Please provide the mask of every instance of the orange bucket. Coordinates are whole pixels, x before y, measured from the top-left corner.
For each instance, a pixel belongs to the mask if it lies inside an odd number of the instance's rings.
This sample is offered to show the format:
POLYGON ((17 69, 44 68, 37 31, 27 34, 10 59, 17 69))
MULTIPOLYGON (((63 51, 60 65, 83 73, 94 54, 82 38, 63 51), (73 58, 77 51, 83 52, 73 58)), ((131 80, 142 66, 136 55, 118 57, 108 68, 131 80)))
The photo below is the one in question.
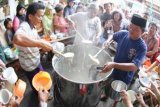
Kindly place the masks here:
POLYGON ((23 97, 26 89, 26 82, 22 81, 24 80, 19 79, 16 83, 16 84, 13 90, 15 96, 22 97, 23 97))
POLYGON ((39 91, 39 89, 49 90, 51 88, 52 84, 52 80, 50 74, 47 72, 41 71, 35 75, 32 80, 32 84, 34 88, 38 91, 39 91))

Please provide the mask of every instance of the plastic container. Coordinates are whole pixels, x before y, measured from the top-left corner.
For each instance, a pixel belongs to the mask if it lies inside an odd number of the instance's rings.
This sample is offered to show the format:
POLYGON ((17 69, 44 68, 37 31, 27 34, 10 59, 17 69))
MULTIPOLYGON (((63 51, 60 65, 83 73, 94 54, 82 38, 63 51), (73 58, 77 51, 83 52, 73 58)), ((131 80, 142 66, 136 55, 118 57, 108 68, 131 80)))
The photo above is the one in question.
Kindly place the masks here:
POLYGON ((26 86, 26 82, 22 81, 24 80, 19 79, 16 83, 16 84, 13 90, 15 96, 22 97, 23 97, 25 92, 27 84, 26 86))
POLYGON ((2 73, 3 79, 1 80, 6 80, 11 84, 15 84, 18 78, 13 68, 14 67, 9 67, 5 69, 2 73))
POLYGON ((41 71, 35 75, 32 81, 32 84, 34 88, 38 91, 41 89, 48 90, 50 89, 52 85, 52 81, 51 77, 49 73, 44 71, 41 71))
POLYGON ((5 89, 1 89, 0 92, 0 102, 4 104, 8 104, 12 96, 12 94, 9 90, 5 89))

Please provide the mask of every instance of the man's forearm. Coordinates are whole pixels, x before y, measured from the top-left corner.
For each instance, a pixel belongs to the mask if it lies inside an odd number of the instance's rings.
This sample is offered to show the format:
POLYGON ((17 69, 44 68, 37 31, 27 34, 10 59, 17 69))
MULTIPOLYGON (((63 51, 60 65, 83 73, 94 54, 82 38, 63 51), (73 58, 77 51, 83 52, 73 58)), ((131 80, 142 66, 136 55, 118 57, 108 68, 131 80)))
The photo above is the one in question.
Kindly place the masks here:
POLYGON ((115 69, 119 69, 125 71, 137 71, 138 69, 134 63, 114 63, 114 67, 115 69))
POLYGON ((15 35, 15 37, 13 39, 13 43, 20 46, 27 47, 40 47, 41 43, 40 40, 32 39, 29 38, 29 37, 22 35, 15 35))

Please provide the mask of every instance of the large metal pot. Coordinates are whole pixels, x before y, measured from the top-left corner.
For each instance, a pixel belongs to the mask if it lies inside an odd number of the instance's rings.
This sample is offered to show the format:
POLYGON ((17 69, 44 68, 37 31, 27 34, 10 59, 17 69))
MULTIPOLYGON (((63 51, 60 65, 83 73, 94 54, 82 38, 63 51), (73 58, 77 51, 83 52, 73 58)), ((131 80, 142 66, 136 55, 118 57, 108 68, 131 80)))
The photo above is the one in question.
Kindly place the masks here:
POLYGON ((111 84, 111 87, 110 98, 116 101, 120 101, 121 98, 120 93, 122 90, 127 90, 127 85, 122 81, 118 80, 114 80, 111 84))
MULTIPOLYGON (((70 59, 59 56, 54 56, 52 60, 52 64, 54 69, 60 76, 69 81, 80 84, 87 84, 96 83, 101 81, 105 79, 110 75, 112 71, 105 73, 99 73, 97 74, 97 78, 95 79, 90 78, 90 71, 91 66, 95 64, 88 56, 89 54, 94 55, 100 50, 100 49, 94 46, 90 45, 80 44, 82 45, 69 45, 65 47, 64 53, 69 52, 73 52, 74 54, 74 55, 73 59, 70 59)), ((105 51, 104 51, 100 53, 98 57, 97 57, 100 62, 100 64, 96 66, 104 66, 105 63, 112 61, 112 59, 109 54, 105 51)), ((95 72, 94 70, 93 72, 95 72)))
MULTIPOLYGON (((69 45, 65 47, 64 53, 68 52, 72 52, 75 54, 74 55, 73 59, 70 59, 59 56, 54 56, 52 60, 52 64, 54 68, 55 72, 54 71, 55 74, 53 80, 55 83, 55 99, 56 97, 55 102, 60 102, 58 106, 61 107, 94 107, 99 103, 99 99, 101 90, 101 87, 97 87, 97 86, 98 85, 93 83, 97 83, 108 77, 111 73, 111 71, 107 73, 95 73, 96 75, 96 79, 90 78, 90 77, 92 73, 92 69, 90 72, 90 68, 95 67, 97 67, 92 65, 96 64, 90 59, 89 54, 94 55, 99 51, 99 48, 95 47, 96 46, 82 44, 80 45, 69 45), (84 93, 80 93, 82 92, 82 87, 81 89, 82 84, 85 84, 86 88, 85 92, 84 93)), ((100 64, 96 66, 104 66, 105 63, 109 61, 112 61, 110 56, 109 55, 109 54, 104 51, 102 52, 101 52, 97 58, 99 59, 100 63, 100 64)), ((93 75, 95 71, 94 70, 96 69, 93 69, 93 75)))

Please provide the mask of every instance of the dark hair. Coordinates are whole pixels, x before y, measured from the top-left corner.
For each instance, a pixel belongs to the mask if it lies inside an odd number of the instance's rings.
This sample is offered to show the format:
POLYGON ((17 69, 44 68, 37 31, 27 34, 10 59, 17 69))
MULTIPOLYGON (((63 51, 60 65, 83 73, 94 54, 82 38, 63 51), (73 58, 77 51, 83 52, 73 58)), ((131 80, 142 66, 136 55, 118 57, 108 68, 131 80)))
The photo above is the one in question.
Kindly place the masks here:
POLYGON ((103 5, 104 7, 110 5, 112 6, 112 4, 113 3, 110 2, 106 3, 103 5))
POLYGON ((119 15, 120 13, 120 17, 119 21, 123 20, 122 19, 122 14, 120 12, 116 11, 115 10, 112 14, 111 18, 114 19, 114 15, 118 13, 119 15))
POLYGON ((16 15, 19 19, 21 24, 24 20, 25 22, 25 14, 21 15, 20 16, 19 12, 23 7, 25 10, 25 6, 21 3, 20 2, 17 6, 16 11, 16 15))
POLYGON ((12 21, 12 19, 10 18, 6 18, 4 22, 4 25, 7 30, 7 26, 10 21, 12 21))
POLYGON ((16 11, 16 16, 19 16, 19 12, 23 7, 25 10, 25 6, 23 4, 19 3, 17 6, 16 11))
POLYGON ((44 11, 45 7, 42 3, 35 2, 31 4, 30 4, 27 9, 26 17, 26 21, 29 22, 29 15, 32 14, 30 15, 35 15, 39 9, 43 9, 44 11))
POLYGON ((37 2, 43 4, 43 2, 41 1, 39 1, 37 2))
POLYGON ((100 9, 103 13, 104 11, 104 10, 102 6, 100 4, 99 6, 99 11, 100 9))
POLYGON ((144 16, 145 15, 149 16, 149 13, 148 12, 144 12, 144 16))
POLYGON ((84 7, 84 3, 80 2, 79 1, 78 5, 83 5, 84 7))
POLYGON ((78 5, 76 8, 76 12, 80 9, 82 9, 84 12, 84 7, 82 5, 78 5))
POLYGON ((58 4, 59 5, 56 5, 55 9, 56 13, 57 13, 63 10, 64 9, 62 5, 58 4))
POLYGON ((157 31, 158 27, 156 23, 152 22, 148 24, 150 25, 147 27, 154 26, 155 26, 157 31))
POLYGON ((74 0, 67 0, 67 3, 72 2, 74 2, 74 0))

